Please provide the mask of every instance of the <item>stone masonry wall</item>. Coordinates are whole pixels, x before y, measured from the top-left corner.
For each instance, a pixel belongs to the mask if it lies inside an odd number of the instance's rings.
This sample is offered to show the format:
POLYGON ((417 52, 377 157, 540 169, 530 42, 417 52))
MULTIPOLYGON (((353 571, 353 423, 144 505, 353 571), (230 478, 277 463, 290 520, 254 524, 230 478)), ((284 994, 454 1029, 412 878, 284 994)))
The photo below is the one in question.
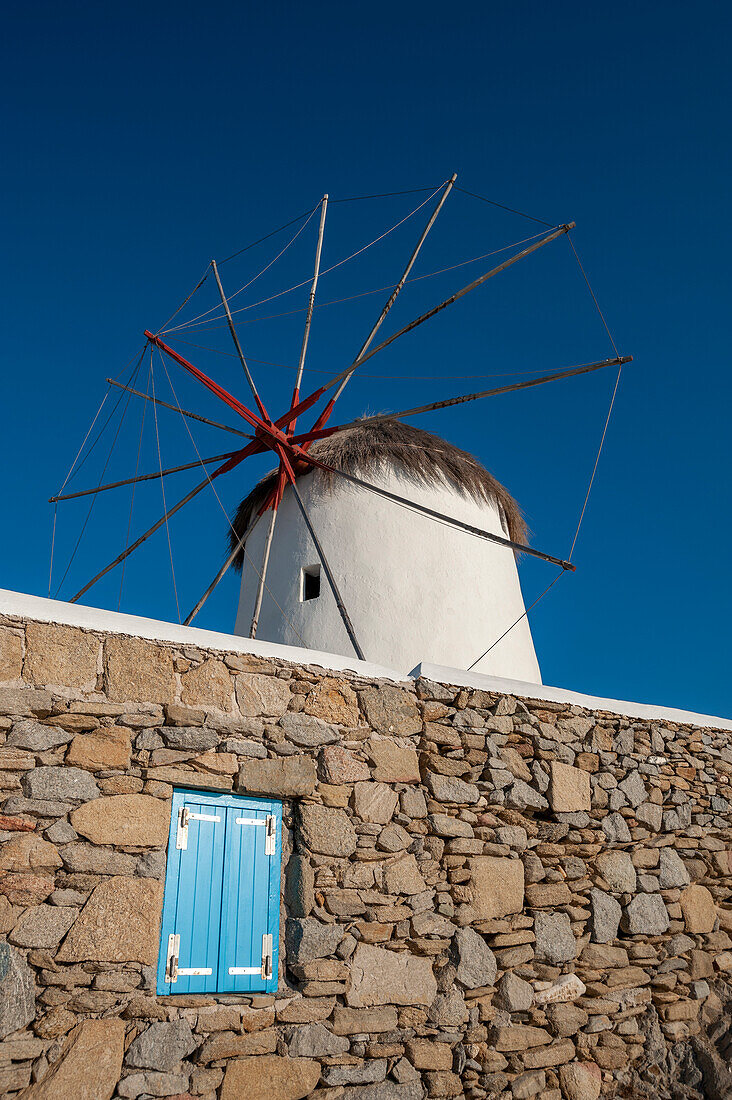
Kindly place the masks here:
POLYGON ((175 1097, 179 1100, 418 1100, 423 1097, 595 1100, 600 1096, 730 1096, 724 1059, 732 961, 730 855, 732 754, 725 731, 639 720, 424 681, 399 685, 252 657, 5 618, 0 631, 0 1097, 45 1100, 175 1097), (283 894, 279 986, 276 996, 155 996, 155 976, 171 797, 174 785, 266 795, 284 799, 283 894))

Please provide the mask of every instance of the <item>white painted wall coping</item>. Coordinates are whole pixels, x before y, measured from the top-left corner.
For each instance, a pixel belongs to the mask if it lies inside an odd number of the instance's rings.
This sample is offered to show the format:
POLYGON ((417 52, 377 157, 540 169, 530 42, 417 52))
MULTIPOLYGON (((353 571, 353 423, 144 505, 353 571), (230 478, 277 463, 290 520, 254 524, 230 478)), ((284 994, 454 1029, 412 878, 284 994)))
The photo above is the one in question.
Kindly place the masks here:
POLYGON ((352 671, 366 678, 391 680, 398 683, 423 677, 442 684, 468 687, 525 698, 570 704, 589 710, 598 710, 633 718, 649 720, 659 719, 681 724, 732 730, 732 720, 666 707, 596 697, 561 688, 500 678, 443 666, 421 663, 407 675, 380 665, 353 658, 190 627, 0 589, 0 614, 21 619, 79 627, 84 629, 128 635, 158 642, 170 642, 226 652, 275 658, 301 665, 315 665, 331 671, 352 671))
POLYGON ((424 677, 439 683, 467 687, 517 696, 524 698, 571 704, 590 710, 605 711, 624 716, 648 720, 661 719, 675 723, 732 730, 732 720, 661 706, 608 699, 586 695, 568 689, 504 679, 421 662, 410 674, 412 678, 424 677))

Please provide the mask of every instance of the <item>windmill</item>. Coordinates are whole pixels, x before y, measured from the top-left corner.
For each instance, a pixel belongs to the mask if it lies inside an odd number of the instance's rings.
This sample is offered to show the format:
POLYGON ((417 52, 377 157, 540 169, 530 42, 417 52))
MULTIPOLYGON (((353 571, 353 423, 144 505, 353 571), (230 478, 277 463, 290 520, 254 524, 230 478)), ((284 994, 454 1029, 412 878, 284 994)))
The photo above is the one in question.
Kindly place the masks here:
MULTIPOLYGON (((490 615, 493 626, 521 641, 503 674, 537 681, 539 676, 515 568, 515 555, 526 554, 559 567, 557 577, 576 568, 570 562, 529 546, 511 497, 472 457, 455 448, 446 456, 443 441, 408 427, 413 417, 511 392, 548 384, 614 366, 620 371, 631 356, 615 356, 518 382, 340 423, 333 423, 336 405, 354 375, 374 356, 503 272, 572 231, 574 223, 549 226, 521 243, 522 247, 381 341, 376 338, 411 274, 416 261, 457 179, 453 174, 416 209, 435 202, 405 266, 353 360, 324 383, 303 396, 303 379, 317 293, 329 199, 326 194, 310 212, 299 232, 319 213, 317 242, 294 386, 284 410, 266 408, 242 344, 217 263, 213 260, 185 303, 212 277, 248 392, 247 402, 227 390, 169 344, 170 321, 158 333, 147 330, 140 358, 155 351, 193 378, 244 423, 237 430, 165 401, 122 385, 131 394, 241 437, 236 449, 193 462, 74 493, 58 493, 52 503, 164 477, 187 469, 202 468, 206 476, 73 595, 71 602, 79 601, 101 578, 120 565, 169 520, 207 488, 255 455, 272 454, 277 466, 247 497, 230 527, 230 552, 183 622, 189 625, 231 566, 241 566, 248 546, 257 546, 258 561, 243 583, 236 632, 258 636, 265 592, 271 597, 267 640, 299 641, 310 649, 350 646, 357 657, 383 660, 384 606, 374 611, 373 593, 380 563, 371 557, 371 576, 365 577, 362 560, 340 550, 349 542, 338 534, 355 531, 371 500, 434 525, 441 537, 449 530, 451 542, 436 544, 435 556, 455 560, 463 554, 453 537, 491 547, 491 558, 478 555, 465 562, 456 588, 466 597, 458 607, 456 631, 447 632, 439 600, 432 601, 417 634, 446 636, 440 654, 453 653, 452 663, 463 664, 475 639, 466 627, 465 607, 477 607, 497 591, 503 596, 490 615), (274 582, 303 532, 314 560, 274 582), (326 483, 351 492, 351 513, 344 514, 344 493, 337 492, 338 508, 325 511, 312 487, 326 483), (409 450, 429 463, 411 463, 418 482, 440 481, 439 492, 421 492, 414 479, 400 477, 409 466, 409 450), (380 447, 397 468, 386 476, 372 455, 380 447), (329 599, 314 607, 322 576, 329 599), (487 589, 474 583, 487 569, 493 578, 487 589), (285 625, 281 633, 272 624, 273 606, 285 625), (468 495, 480 507, 463 509, 460 498, 468 495), (456 658, 454 652, 460 634, 468 647, 456 658), (353 460, 365 448, 371 452, 370 461, 353 460), (323 536, 322 524, 329 525, 328 541, 323 536)), ((420 596, 406 584, 407 601, 400 612, 414 619, 420 596)), ((402 525, 396 543, 412 543, 412 529, 402 525)), ((366 516, 374 531, 390 525, 381 512, 379 523, 366 516)), ((485 635, 486 623, 476 611, 477 630, 485 635)), ((422 573, 433 573, 432 559, 424 560, 422 573)), ((485 671, 484 654, 472 664, 485 671)), ((405 660, 401 649, 391 660, 405 660)))

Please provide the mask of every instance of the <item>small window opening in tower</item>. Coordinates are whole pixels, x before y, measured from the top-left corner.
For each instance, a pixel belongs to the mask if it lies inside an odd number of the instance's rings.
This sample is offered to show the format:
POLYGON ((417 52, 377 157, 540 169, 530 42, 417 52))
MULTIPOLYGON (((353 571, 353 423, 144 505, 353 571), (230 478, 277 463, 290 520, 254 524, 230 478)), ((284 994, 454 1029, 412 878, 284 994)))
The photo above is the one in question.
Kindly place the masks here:
POLYGON ((301 577, 301 601, 304 602, 318 598, 320 594, 320 564, 314 565, 302 568, 301 577))

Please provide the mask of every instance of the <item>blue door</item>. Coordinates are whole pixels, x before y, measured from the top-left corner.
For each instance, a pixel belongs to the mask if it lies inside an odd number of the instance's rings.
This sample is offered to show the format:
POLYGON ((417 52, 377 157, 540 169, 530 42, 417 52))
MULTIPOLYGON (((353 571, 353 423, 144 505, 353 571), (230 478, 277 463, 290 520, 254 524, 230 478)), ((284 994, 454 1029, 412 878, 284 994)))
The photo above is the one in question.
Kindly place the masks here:
POLYGON ((281 802, 177 789, 173 798, 163 909, 157 987, 159 993, 268 992, 277 988, 281 838, 281 802))

